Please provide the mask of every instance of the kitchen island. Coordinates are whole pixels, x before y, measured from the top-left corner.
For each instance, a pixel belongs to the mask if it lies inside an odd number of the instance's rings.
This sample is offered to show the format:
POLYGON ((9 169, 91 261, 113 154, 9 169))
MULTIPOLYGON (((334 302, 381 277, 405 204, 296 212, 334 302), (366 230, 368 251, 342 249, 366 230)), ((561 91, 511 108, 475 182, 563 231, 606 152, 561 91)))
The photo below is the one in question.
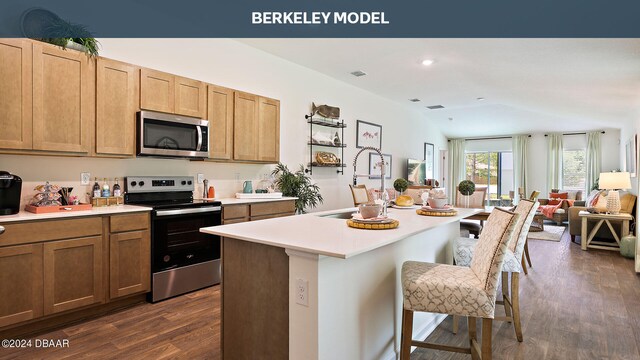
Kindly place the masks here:
MULTIPOLYGON (((460 209, 455 217, 429 217, 417 215, 414 209, 389 209, 389 215, 400 221, 400 227, 390 230, 361 230, 347 227, 346 220, 356 209, 352 208, 252 222, 204 228, 200 231, 222 236, 222 354, 225 359, 275 358, 284 359, 395 359, 399 350, 402 301, 400 274, 402 262, 409 260, 451 263, 451 241, 459 235, 459 220, 477 213, 476 209, 460 209)), ((445 315, 417 314, 414 320, 415 338, 425 337, 444 319, 445 315)))

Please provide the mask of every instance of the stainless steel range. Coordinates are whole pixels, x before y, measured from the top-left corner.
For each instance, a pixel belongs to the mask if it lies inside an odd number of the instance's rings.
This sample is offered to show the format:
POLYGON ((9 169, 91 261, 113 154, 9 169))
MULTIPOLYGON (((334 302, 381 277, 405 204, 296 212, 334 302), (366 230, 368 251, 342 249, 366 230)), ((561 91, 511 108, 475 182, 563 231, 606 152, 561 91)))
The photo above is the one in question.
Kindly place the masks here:
POLYGON ((220 225, 222 221, 221 203, 216 201, 193 200, 194 181, 193 177, 158 176, 138 176, 125 178, 125 203, 152 207, 151 220, 151 240, 152 290, 149 296, 149 301, 154 302, 220 283, 220 237, 201 233, 199 228, 220 225))

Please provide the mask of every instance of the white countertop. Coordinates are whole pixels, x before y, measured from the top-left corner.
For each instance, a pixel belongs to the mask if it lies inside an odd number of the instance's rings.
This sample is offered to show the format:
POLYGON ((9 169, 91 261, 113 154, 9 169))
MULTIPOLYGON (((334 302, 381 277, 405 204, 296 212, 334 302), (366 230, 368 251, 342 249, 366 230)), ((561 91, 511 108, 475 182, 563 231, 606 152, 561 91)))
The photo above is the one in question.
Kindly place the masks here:
POLYGON ((129 205, 116 205, 118 206, 99 207, 95 207, 90 210, 82 211, 56 212, 52 213, 36 214, 22 210, 17 214, 0 216, 0 224, 9 222, 28 221, 46 220, 50 219, 74 217, 97 216, 125 213, 151 211, 152 209, 148 207, 129 205))
POLYGON ((348 227, 345 219, 318 216, 345 212, 350 213, 355 212, 356 208, 343 209, 263 220, 211 227, 201 228, 202 232, 258 243, 317 254, 341 258, 348 258, 384 246, 438 226, 456 221, 482 211, 481 209, 458 209, 458 215, 449 217, 434 217, 417 215, 415 209, 389 209, 389 216, 398 220, 400 224, 398 228, 387 230, 372 230, 356 229, 348 227))
POLYGON ((214 199, 217 201, 221 201, 223 206, 228 205, 250 204, 253 203, 272 202, 279 201, 296 200, 296 197, 284 197, 279 198, 254 199, 246 199, 228 198, 214 199))

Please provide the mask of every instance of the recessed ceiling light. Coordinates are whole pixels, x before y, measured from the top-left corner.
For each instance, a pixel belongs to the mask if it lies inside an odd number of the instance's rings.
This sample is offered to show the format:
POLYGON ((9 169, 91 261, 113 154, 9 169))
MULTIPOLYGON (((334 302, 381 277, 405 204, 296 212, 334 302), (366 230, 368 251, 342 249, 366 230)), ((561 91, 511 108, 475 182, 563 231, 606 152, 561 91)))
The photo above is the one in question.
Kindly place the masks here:
POLYGON ((422 61, 422 65, 427 66, 429 66, 433 64, 434 62, 434 60, 430 59, 426 59, 422 61))
POLYGON ((351 75, 358 77, 364 76, 367 75, 364 71, 357 70, 350 73, 353 74, 351 75))
POLYGON ((478 97, 477 100, 479 101, 483 101, 486 99, 483 97, 478 97))
POLYGON ((417 98, 411 98, 413 99, 409 99, 409 101, 414 102, 420 102, 421 100, 417 98))
POLYGON ((429 109, 434 110, 438 109, 442 109, 445 107, 441 105, 432 105, 430 106, 425 106, 429 109))

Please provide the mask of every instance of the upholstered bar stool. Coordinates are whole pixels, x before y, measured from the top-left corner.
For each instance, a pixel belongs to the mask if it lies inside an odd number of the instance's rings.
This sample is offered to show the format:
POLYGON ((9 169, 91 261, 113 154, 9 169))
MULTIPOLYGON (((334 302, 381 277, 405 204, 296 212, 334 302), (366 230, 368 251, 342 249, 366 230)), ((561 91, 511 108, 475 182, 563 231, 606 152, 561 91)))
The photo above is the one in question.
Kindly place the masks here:
POLYGON ((477 255, 472 260, 470 267, 408 261, 403 264, 402 271, 403 306, 401 346, 401 360, 410 359, 411 346, 471 354, 473 359, 491 360, 491 331, 494 314, 498 279, 502 268, 505 255, 519 215, 497 208, 491 214, 477 244, 477 255), (413 315, 415 311, 468 316, 470 348, 463 348, 412 340, 413 315), (476 318, 482 318, 482 342, 478 343, 476 325, 476 318))
MULTIPOLYGON (((495 320, 506 321, 513 322, 517 339, 521 342, 523 341, 520 318, 519 299, 519 274, 522 268, 523 254, 525 247, 529 230, 539 204, 540 203, 529 200, 520 200, 520 201, 514 212, 520 216, 515 224, 513 240, 510 244, 507 250, 502 270, 502 294, 503 300, 495 302, 504 306, 506 317, 496 317, 495 320), (509 275, 511 275, 511 290, 509 293, 509 275)), ((470 238, 460 238, 454 241, 453 247, 454 259, 457 266, 471 266, 474 257, 480 255, 478 247, 478 241, 470 238)), ((453 332, 457 334, 458 328, 458 316, 453 315, 453 332)))

